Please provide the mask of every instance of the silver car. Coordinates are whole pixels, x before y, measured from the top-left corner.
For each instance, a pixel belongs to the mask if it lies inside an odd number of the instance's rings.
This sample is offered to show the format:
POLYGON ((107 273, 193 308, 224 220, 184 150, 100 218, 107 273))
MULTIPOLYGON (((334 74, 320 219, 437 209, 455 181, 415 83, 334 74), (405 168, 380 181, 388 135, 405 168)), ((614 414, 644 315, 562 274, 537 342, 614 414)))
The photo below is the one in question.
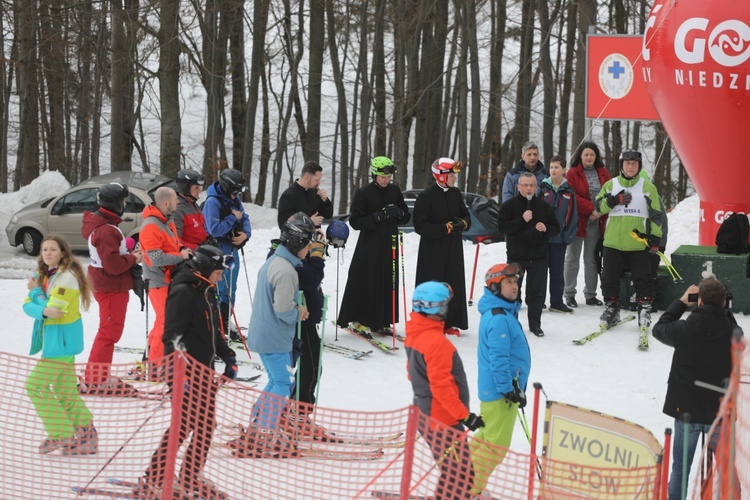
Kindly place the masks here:
POLYGON ((31 256, 39 255, 42 238, 50 233, 57 233, 64 237, 73 250, 88 250, 87 243, 81 233, 83 211, 96 211, 97 207, 96 197, 99 187, 110 182, 126 183, 130 192, 124 213, 122 217, 123 221, 119 226, 124 235, 136 238, 141 224, 143 209, 153 201, 153 194, 158 187, 164 186, 175 187, 175 180, 159 175, 139 172, 119 171, 90 178, 71 188, 60 196, 39 201, 26 206, 12 216, 6 230, 7 237, 11 246, 22 244, 25 252, 31 256))

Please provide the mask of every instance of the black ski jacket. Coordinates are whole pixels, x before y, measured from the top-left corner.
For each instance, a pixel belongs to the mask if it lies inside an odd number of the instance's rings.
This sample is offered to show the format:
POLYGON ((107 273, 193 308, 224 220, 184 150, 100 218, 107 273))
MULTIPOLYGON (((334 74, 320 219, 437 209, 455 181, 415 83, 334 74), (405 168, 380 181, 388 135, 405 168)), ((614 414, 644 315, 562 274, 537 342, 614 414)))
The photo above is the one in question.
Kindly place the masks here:
POLYGON ((690 413, 690 423, 711 424, 716 416, 720 403, 721 395, 715 391, 694 385, 697 380, 723 388, 731 370, 731 341, 734 322, 729 319, 727 309, 711 305, 696 307, 685 320, 679 319, 688 307, 679 300, 675 300, 662 315, 653 328, 653 336, 661 342, 675 349, 672 360, 663 412, 678 420, 685 413, 690 413))
POLYGON ((204 365, 213 368, 215 355, 221 358, 235 355, 234 351, 229 348, 222 336, 218 325, 220 316, 216 294, 216 288, 205 279, 200 278, 191 261, 178 267, 172 277, 168 292, 166 304, 164 333, 162 338, 165 345, 164 354, 169 354, 175 350, 175 342, 183 344, 188 354, 204 365))
POLYGON ((289 217, 298 212, 302 212, 309 216, 317 213, 326 219, 330 219, 333 214, 333 206, 332 201, 329 197, 325 202, 317 195, 317 189, 306 189, 301 186, 296 181, 284 191, 279 199, 277 223, 280 229, 289 217))
POLYGON ((502 204, 498 218, 498 231, 506 236, 506 244, 508 262, 537 260, 546 258, 549 240, 560 232, 560 228, 553 208, 542 200, 535 196, 529 201, 519 193, 514 197, 502 204), (527 209, 531 209, 533 213, 532 219, 527 223, 523 218, 523 214, 527 209), (538 222, 544 223, 546 227, 546 232, 537 231, 535 227, 538 222))

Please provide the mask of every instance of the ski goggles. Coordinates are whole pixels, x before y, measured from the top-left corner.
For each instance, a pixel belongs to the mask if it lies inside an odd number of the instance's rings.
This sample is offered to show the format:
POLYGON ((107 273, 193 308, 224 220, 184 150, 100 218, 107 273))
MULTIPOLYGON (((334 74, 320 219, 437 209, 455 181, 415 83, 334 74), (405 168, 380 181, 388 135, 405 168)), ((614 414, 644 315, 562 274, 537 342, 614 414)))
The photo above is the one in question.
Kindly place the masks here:
POLYGON ((225 255, 221 256, 212 256, 211 259, 216 261, 220 264, 223 269, 228 270, 232 270, 235 268, 236 262, 235 258, 231 255, 225 255))
POLYGON ((435 165, 433 165, 432 169, 433 173, 438 174, 446 174, 455 173, 457 174, 461 172, 462 168, 462 164, 459 160, 450 165, 446 163, 448 162, 435 165))
POLYGON ((621 159, 625 161, 625 160, 632 161, 639 161, 639 163, 642 159, 642 156, 640 152, 634 151, 630 150, 632 151, 626 151, 621 154, 621 159))
POLYGON ((502 269, 496 271, 489 274, 485 277, 486 281, 491 282, 497 280, 499 281, 506 277, 514 277, 518 279, 522 278, 524 274, 524 270, 519 264, 515 263, 509 263, 502 269))
POLYGON ((454 296, 452 288, 448 283, 440 282, 449 290, 449 295, 447 299, 442 301, 433 301, 417 300, 413 300, 412 304, 415 309, 427 310, 436 309, 439 316, 445 316, 447 312, 448 308, 448 304, 453 297, 454 296))
POLYGON ((378 174, 379 175, 386 176, 393 175, 396 173, 397 169, 395 165, 387 165, 381 167, 377 170, 378 174))
POLYGON ((231 195, 236 196, 247 191, 248 190, 248 186, 244 185, 238 189, 232 190, 231 195))

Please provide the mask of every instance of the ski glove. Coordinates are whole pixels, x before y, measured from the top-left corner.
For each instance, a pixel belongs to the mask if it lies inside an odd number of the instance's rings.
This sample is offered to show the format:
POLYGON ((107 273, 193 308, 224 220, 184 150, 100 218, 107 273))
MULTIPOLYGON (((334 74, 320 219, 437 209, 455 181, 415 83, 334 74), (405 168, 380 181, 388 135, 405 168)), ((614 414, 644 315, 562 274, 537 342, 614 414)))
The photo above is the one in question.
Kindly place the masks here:
POLYGON ((318 258, 323 259, 325 255, 325 243, 320 241, 313 241, 310 252, 310 258, 318 258))
POLYGON ((513 391, 505 394, 505 399, 511 403, 517 403, 520 408, 524 408, 527 403, 525 392, 519 387, 517 379, 512 380, 513 391))
POLYGON ((237 377, 238 373, 238 368, 237 363, 236 356, 229 356, 221 358, 225 365, 225 369, 223 375, 229 379, 233 380, 237 377))
POLYGON ((383 210, 387 219, 400 219, 404 214, 403 210, 397 206, 393 204, 387 204, 383 210))
POLYGON ((467 229, 468 225, 467 221, 464 220, 460 218, 456 218, 452 219, 453 231, 457 232, 461 232, 467 229))
POLYGON ((481 416, 475 414, 470 412, 466 418, 462 420, 463 423, 469 430, 474 431, 485 426, 485 424, 481 416))
POLYGON ((656 254, 660 249, 660 244, 661 242, 660 237, 652 234, 646 234, 634 228, 633 232, 637 235, 638 239, 646 243, 648 251, 652 254, 656 254))
POLYGON ((386 219, 386 215, 384 209, 383 209, 373 213, 372 215, 375 223, 379 223, 386 219))
POLYGON ((606 201, 610 208, 613 208, 618 205, 629 205, 632 201, 632 195, 628 192, 622 191, 616 195, 611 194, 607 196, 606 201))

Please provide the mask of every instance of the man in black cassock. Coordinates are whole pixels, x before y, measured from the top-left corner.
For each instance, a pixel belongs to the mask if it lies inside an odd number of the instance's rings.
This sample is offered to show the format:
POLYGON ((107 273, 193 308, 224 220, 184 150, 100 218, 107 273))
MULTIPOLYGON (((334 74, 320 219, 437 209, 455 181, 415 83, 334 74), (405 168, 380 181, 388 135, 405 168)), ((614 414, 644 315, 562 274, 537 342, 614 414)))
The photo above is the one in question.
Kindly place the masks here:
POLYGON ((445 333, 460 336, 460 330, 468 329, 462 232, 470 227, 470 216, 460 191, 455 185, 457 174, 461 169, 461 163, 445 157, 436 160, 431 167, 435 183, 421 192, 416 200, 414 208, 414 230, 421 236, 418 257, 415 285, 428 281, 437 281, 449 284, 453 292, 453 298, 445 322, 445 333))
POLYGON ((316 227, 320 227, 323 220, 332 218, 333 212, 333 205, 325 190, 320 188, 320 184, 322 177, 322 167, 316 162, 308 160, 303 167, 300 177, 281 194, 278 205, 278 227, 282 228, 289 217, 298 212, 303 212, 312 219, 316 227))
POLYGON ((360 233, 349 270, 348 278, 337 322, 340 326, 354 330, 369 338, 371 332, 381 331, 392 323, 392 296, 394 287, 396 291, 395 322, 399 321, 398 296, 399 284, 398 272, 393 275, 392 247, 393 235, 398 235, 398 225, 409 221, 410 215, 399 187, 390 181, 397 168, 389 158, 381 156, 372 159, 370 172, 374 181, 356 191, 351 205, 349 225, 360 233))

